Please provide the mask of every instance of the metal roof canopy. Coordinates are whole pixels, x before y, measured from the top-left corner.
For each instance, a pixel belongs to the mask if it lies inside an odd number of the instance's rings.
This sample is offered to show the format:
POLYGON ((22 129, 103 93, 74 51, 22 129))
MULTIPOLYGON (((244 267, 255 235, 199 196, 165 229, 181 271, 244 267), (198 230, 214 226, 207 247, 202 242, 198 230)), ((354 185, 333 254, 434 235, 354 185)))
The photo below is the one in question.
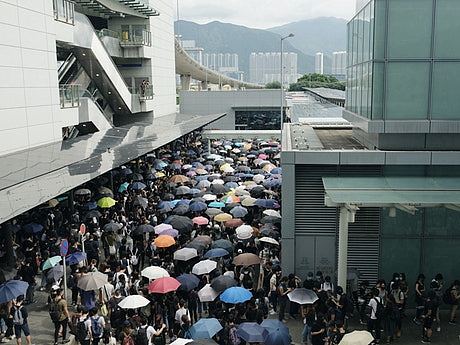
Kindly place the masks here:
POLYGON ((322 179, 325 190, 325 206, 332 207, 346 206, 347 208, 372 207, 394 207, 410 213, 415 213, 417 207, 444 207, 455 210, 460 211, 460 178, 454 177, 326 177, 322 179))

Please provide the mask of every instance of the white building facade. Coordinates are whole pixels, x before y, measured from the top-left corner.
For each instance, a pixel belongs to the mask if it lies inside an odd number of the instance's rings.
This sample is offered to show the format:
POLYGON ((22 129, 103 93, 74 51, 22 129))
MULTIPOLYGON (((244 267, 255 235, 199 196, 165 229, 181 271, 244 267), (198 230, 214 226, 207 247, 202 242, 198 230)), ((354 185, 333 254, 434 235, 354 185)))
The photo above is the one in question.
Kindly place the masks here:
POLYGON ((21 0, 17 1, 0 1, 0 102, 0 155, 15 152, 77 136, 82 133, 81 125, 90 123, 99 131, 115 127, 117 122, 134 121, 137 114, 150 114, 150 119, 175 113, 175 57, 173 19, 174 8, 170 1, 164 0, 149 1, 143 0, 143 7, 138 7, 115 0, 97 2, 99 7, 91 7, 87 1, 51 0, 21 0))
POLYGON ((344 80, 346 76, 347 60, 347 52, 345 51, 340 51, 338 52, 333 52, 332 55, 332 75, 336 77, 340 80, 344 80))
MULTIPOLYGON (((273 52, 267 53, 255 53, 255 52, 250 55, 249 77, 251 83, 265 84, 277 81, 281 82, 281 71, 280 67, 281 61, 281 54, 273 52)), ((285 85, 297 82, 299 77, 297 64, 298 58, 296 53, 285 52, 287 53, 283 53, 283 65, 284 71, 283 84, 285 85)))
POLYGON ((324 54, 320 52, 317 52, 315 56, 315 73, 318 74, 324 74, 324 54))

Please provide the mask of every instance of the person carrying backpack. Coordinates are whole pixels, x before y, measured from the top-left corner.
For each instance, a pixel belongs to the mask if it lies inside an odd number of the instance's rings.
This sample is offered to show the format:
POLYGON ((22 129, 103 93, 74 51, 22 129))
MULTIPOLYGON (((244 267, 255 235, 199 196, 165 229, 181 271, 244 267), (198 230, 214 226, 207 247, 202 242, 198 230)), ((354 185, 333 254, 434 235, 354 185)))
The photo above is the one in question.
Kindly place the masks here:
POLYGON ((105 327, 105 321, 103 317, 99 315, 98 316, 98 312, 97 308, 95 308, 90 311, 91 330, 92 336, 92 340, 91 344, 94 345, 98 345, 100 341, 103 336, 105 327))
POLYGON ((78 317, 76 321, 75 332, 75 338, 79 343, 81 345, 90 345, 92 336, 91 329, 91 321, 88 315, 87 309, 83 306, 79 306, 77 310, 78 317))
POLYGON ((18 344, 21 344, 21 333, 24 333, 26 340, 27 345, 31 345, 32 344, 28 322, 27 317, 28 319, 28 313, 26 309, 23 305, 24 301, 24 295, 20 295, 13 303, 13 307, 11 309, 10 314, 13 320, 14 329, 16 338, 18 344))
POLYGON ((57 345, 59 336, 62 328, 62 344, 66 343, 70 341, 67 337, 67 327, 69 319, 69 314, 66 301, 64 297, 63 290, 59 289, 56 293, 56 297, 52 301, 50 307, 50 315, 55 327, 54 336, 54 344, 57 345))
POLYGON ((460 281, 456 280, 455 280, 453 284, 446 290, 443 296, 443 301, 447 304, 451 306, 451 311, 450 315, 449 324, 455 325, 456 323, 456 314, 460 300, 460 281))
POLYGON ((384 305, 381 297, 378 297, 379 293, 378 289, 373 288, 372 293, 372 297, 369 302, 368 306, 370 307, 370 316, 367 327, 369 332, 373 332, 375 339, 379 342, 381 338, 381 323, 384 311, 384 305))
POLYGON ((151 345, 151 340, 155 332, 154 328, 151 326, 149 326, 146 318, 142 317, 140 321, 142 325, 138 327, 136 331, 134 336, 134 340, 136 345, 151 345))
POLYGON ((228 342, 229 345, 240 345, 241 343, 241 339, 238 337, 237 332, 237 328, 234 322, 233 318, 232 317, 229 321, 228 342))

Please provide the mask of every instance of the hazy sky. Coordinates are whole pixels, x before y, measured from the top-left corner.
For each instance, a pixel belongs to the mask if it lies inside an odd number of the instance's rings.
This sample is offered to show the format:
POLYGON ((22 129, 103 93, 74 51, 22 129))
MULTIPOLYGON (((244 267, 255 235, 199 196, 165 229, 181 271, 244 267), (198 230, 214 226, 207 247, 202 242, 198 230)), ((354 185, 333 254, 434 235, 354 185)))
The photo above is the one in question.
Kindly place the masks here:
POLYGON ((226 22, 257 28, 267 28, 284 24, 295 21, 323 16, 332 16, 350 19, 354 13, 356 0, 175 0, 179 2, 179 13, 180 19, 189 20, 201 23, 205 23, 216 20, 226 22))

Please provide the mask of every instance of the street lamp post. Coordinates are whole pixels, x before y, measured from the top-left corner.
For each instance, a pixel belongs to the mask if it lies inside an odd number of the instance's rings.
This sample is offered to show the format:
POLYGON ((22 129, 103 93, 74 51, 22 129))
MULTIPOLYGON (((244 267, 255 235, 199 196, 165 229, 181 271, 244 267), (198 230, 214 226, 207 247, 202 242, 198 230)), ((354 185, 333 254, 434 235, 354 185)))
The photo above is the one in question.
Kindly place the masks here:
POLYGON ((290 33, 290 34, 284 37, 281 37, 281 47, 280 66, 281 86, 280 88, 281 92, 280 115, 280 119, 281 139, 282 137, 282 133, 284 121, 284 79, 283 58, 283 41, 286 39, 294 37, 294 34, 290 33))

